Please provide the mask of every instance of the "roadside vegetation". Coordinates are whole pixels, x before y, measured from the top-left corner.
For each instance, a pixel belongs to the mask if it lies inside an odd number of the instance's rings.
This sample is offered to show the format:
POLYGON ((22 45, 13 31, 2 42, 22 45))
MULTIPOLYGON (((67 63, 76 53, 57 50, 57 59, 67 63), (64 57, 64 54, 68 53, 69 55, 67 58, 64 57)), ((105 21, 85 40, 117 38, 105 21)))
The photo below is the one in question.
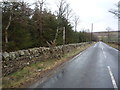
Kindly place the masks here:
MULTIPOLYGON (((90 37, 90 30, 85 30, 84 28, 81 32, 80 29, 78 33, 77 29, 77 26, 79 22, 79 16, 75 15, 70 7, 70 4, 65 1, 67 0, 59 0, 56 6, 57 6, 55 11, 51 11, 53 10, 46 8, 49 7, 49 4, 45 4, 48 2, 45 0, 38 0, 38 1, 33 3, 21 2, 10 2, 10 0, 5 0, 5 1, 0 3, 0 7, 2 8, 2 51, 6 51, 9 52, 18 50, 31 48, 38 47, 45 47, 59 45, 63 44, 63 31, 65 28, 65 39, 64 43, 66 44, 75 43, 86 42, 91 40, 90 37)), ((93 36, 94 40, 96 39, 93 36)))
POLYGON ((46 76, 51 74, 50 73, 50 72, 60 66, 64 64, 62 63, 64 63, 72 58, 76 55, 83 51, 94 44, 96 43, 91 43, 93 44, 90 44, 83 46, 80 47, 67 54, 64 55, 64 57, 58 60, 59 59, 52 59, 44 60, 38 63, 34 64, 31 65, 23 68, 23 69, 11 74, 7 76, 2 78, 3 81, 1 82, 3 83, 2 87, 5 88, 15 88, 24 87, 24 88, 28 86, 32 83, 33 83, 41 78, 46 76))
MULTIPOLYGON (((49 47, 51 48, 60 45, 75 43, 88 42, 93 41, 97 41, 97 37, 91 34, 90 30, 83 29, 82 31, 78 30, 77 31, 77 26, 79 23, 79 16, 74 14, 71 8, 70 9, 70 4, 65 1, 67 0, 59 0, 56 6, 57 6, 55 11, 51 11, 53 10, 46 8, 50 6, 47 4, 46 0, 39 0, 31 4, 23 1, 21 2, 10 2, 10 0, 6 0, 0 3, 0 7, 2 8, 2 51, 5 52, 12 52, 14 51, 26 49, 38 47, 49 47)), ((59 59, 60 60, 54 59, 44 60, 40 62, 23 68, 23 69, 4 77, 2 77, 3 88, 22 87, 26 87, 25 83, 26 84, 28 84, 33 82, 47 74, 52 70, 56 69, 59 66, 80 52, 86 49, 93 44, 89 44, 85 46, 83 46, 67 54, 65 54, 63 58, 59 59)))
POLYGON ((112 47, 117 49, 120 50, 120 45, 119 44, 111 43, 106 43, 112 47))

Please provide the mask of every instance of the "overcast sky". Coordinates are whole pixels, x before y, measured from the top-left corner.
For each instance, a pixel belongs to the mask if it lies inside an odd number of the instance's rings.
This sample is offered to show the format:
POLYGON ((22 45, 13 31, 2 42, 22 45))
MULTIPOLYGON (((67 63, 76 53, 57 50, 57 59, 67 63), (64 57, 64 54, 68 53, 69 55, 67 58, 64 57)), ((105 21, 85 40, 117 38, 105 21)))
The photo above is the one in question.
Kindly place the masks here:
MULTIPOLYGON (((94 25, 94 30, 93 30, 94 32, 101 31, 105 31, 107 27, 109 27, 114 30, 118 30, 118 22, 116 17, 107 11, 113 8, 116 8, 115 4, 117 4, 119 0, 67 0, 68 4, 69 2, 71 7, 72 8, 75 13, 75 14, 79 15, 80 19, 79 25, 78 26, 78 30, 80 30, 84 28, 86 29, 90 29, 91 27, 91 23, 95 24, 94 25)), ((58 0, 49 0, 49 1, 51 4, 51 8, 53 8, 54 11, 55 7, 54 5, 52 5, 53 4, 55 3, 55 6, 58 0)))
MULTIPOLYGON (((108 10, 116 8, 115 4, 117 4, 119 0, 66 0, 68 4, 69 2, 70 6, 74 12, 74 13, 80 17, 80 20, 77 30, 80 31, 84 28, 85 29, 91 29, 91 23, 95 24, 94 25, 94 30, 93 30, 94 32, 101 31, 105 31, 107 27, 109 27, 113 30, 118 30, 118 21, 116 17, 112 14, 108 12, 108 10)), ((46 7, 47 5, 47 8, 52 10, 54 12, 56 9, 56 4, 57 4, 59 0, 46 0, 47 2, 46 7)), ((33 2, 33 0, 30 1, 30 0, 29 1, 29 2, 33 2)))

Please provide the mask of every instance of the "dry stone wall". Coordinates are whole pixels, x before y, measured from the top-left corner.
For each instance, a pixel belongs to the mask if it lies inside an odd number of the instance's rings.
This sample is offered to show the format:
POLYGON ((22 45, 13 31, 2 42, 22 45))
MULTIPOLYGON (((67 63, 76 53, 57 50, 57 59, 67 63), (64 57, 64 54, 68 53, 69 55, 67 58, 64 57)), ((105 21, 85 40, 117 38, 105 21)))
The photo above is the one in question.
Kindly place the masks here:
POLYGON ((4 76, 9 75, 9 74, 21 69, 24 68, 24 67, 34 63, 41 62, 39 61, 45 60, 49 58, 58 58, 58 59, 64 56, 62 55, 65 54, 81 46, 88 44, 88 42, 84 43, 70 44, 66 45, 62 46, 63 45, 55 47, 51 49, 51 48, 44 47, 34 48, 26 50, 21 50, 14 52, 3 52, 2 55, 2 75, 4 76))

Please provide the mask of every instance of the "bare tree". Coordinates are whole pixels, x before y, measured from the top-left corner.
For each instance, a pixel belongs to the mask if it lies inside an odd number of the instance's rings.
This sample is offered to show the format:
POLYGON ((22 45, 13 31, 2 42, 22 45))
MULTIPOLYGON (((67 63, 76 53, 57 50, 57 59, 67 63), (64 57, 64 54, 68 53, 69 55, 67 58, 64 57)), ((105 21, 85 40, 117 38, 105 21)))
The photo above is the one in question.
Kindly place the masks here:
MULTIPOLYGON (((58 10, 56 11, 58 23, 58 28, 57 26, 55 37, 53 41, 47 42, 50 47, 52 47, 56 46, 57 36, 58 38, 59 32, 63 31, 63 43, 65 43, 65 33, 66 29, 64 25, 63 24, 63 19, 66 19, 68 22, 72 16, 72 9, 70 8, 70 4, 67 3, 66 0, 59 0, 58 4, 57 5, 58 10)), ((62 37, 61 36, 61 38, 62 38, 62 37)))
POLYGON ((73 16, 72 12, 72 9, 70 8, 70 4, 67 4, 66 7, 66 14, 65 15, 67 20, 71 20, 69 19, 73 16))
POLYGON ((10 26, 13 19, 12 15, 13 17, 13 10, 12 12, 13 7, 14 6, 10 5, 11 4, 7 2, 3 2, 2 5, 2 11, 3 13, 6 12, 7 9, 6 8, 10 7, 9 8, 9 11, 8 22, 5 27, 4 31, 5 35, 5 47, 7 47, 8 41, 8 30, 10 26), (10 6, 6 7, 5 3, 6 4, 10 4, 8 5, 10 6))
POLYGON ((108 11, 113 14, 119 18, 120 20, 120 0, 117 5, 116 4, 117 9, 112 9, 108 11))
POLYGON ((58 28, 57 28, 54 40, 49 42, 47 41, 46 41, 49 47, 51 47, 51 48, 56 46, 56 43, 59 31, 58 28))
POLYGON ((53 41, 47 42, 50 47, 52 47, 56 45, 57 38, 60 31, 64 29, 64 27, 60 24, 64 23, 62 22, 62 18, 64 18, 68 19, 70 16, 70 14, 72 10, 70 9, 69 8, 69 4, 67 4, 65 0, 60 0, 57 6, 58 8, 58 10, 56 11, 58 23, 58 28, 57 26, 55 37, 53 41))
POLYGON ((7 45, 9 41, 8 38, 8 33, 9 27, 12 25, 10 24, 16 20, 19 20, 19 22, 24 22, 24 19, 20 19, 22 18, 20 17, 24 15, 22 14, 26 15, 30 15, 30 11, 29 13, 30 9, 28 3, 24 2, 10 2, 10 0, 9 0, 2 2, 1 6, 2 10, 2 14, 5 15, 7 16, 5 17, 9 20, 5 21, 4 28, 3 27, 4 31, 5 35, 4 33, 5 45, 5 50, 7 47, 7 45), (22 10, 18 13, 17 11, 16 11, 18 8, 22 10))
POLYGON ((58 17, 62 17, 65 16, 67 5, 65 0, 60 0, 58 6, 57 4, 58 9, 57 14, 58 17))
POLYGON ((77 27, 79 22, 79 16, 75 16, 74 19, 74 23, 75 31, 77 31, 77 27))
POLYGON ((38 25, 39 29, 38 27, 39 35, 40 39, 39 37, 40 40, 42 38, 43 28, 43 23, 42 25, 43 19, 42 21, 43 14, 42 16, 43 12, 43 8, 46 1, 47 0, 39 0, 33 4, 35 4, 35 8, 38 10, 37 14, 38 12, 38 16, 36 21, 34 22, 38 25))
POLYGON ((108 41, 109 43, 111 39, 110 36, 110 32, 111 28, 109 27, 106 28, 108 35, 108 41))

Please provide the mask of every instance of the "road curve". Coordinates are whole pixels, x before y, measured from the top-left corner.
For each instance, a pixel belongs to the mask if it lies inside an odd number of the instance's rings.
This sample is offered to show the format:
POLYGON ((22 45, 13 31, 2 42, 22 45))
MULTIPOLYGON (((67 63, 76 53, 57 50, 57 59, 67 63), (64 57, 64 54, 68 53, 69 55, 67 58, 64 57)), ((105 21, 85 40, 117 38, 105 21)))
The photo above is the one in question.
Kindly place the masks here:
POLYGON ((89 48, 83 52, 78 55, 74 58, 68 63, 63 66, 59 71, 50 78, 41 84, 39 84, 35 87, 38 88, 114 88, 118 88, 118 82, 120 82, 120 80, 118 80, 118 57, 119 51, 113 48, 102 42, 98 42, 93 46, 89 48))

